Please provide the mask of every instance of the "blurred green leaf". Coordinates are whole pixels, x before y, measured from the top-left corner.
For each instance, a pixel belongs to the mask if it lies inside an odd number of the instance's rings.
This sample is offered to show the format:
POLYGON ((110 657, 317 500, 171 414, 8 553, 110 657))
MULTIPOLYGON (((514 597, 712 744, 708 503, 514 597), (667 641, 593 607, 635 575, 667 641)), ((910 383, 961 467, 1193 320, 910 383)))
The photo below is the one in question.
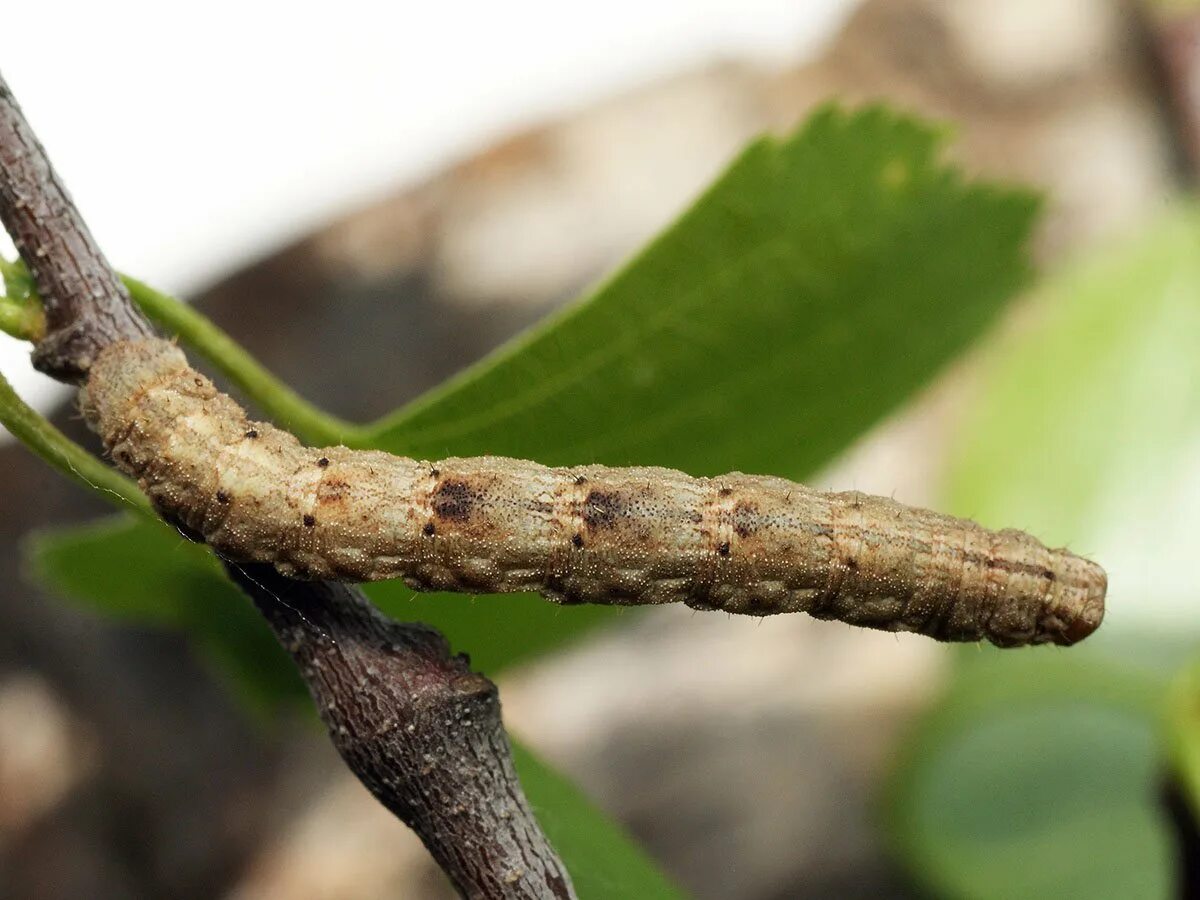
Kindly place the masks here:
POLYGON ((1179 673, 1171 686, 1166 704, 1166 729, 1168 753, 1171 766, 1189 804, 1193 819, 1200 819, 1200 662, 1194 661, 1179 673))
POLYGON ((559 851, 571 874, 575 888, 582 900, 633 898, 640 900, 671 900, 687 896, 667 880, 654 864, 625 832, 602 813, 568 780, 548 767, 522 746, 514 742, 514 758, 522 783, 532 807, 555 848, 559 851))
POLYGON ((919 730, 890 802, 896 845, 920 883, 940 893, 974 897, 1053 896, 1169 896, 1173 877, 1155 791, 1162 755, 1156 708, 1169 675, 1195 650, 1200 623, 1195 616, 1194 523, 1200 523, 1200 496, 1191 487, 1200 420, 1200 213, 1191 207, 1173 210, 1135 239, 1082 262, 1045 286, 1011 332, 987 348, 988 361, 950 468, 949 506, 991 525, 1014 525, 1094 555, 1110 572, 1108 612, 1098 635, 1069 652, 1069 664, 1054 649, 1011 656, 991 651, 959 653, 955 689, 919 730))
POLYGON ((1048 649, 1005 654, 995 653, 961 671, 948 696, 919 727, 898 765, 888 796, 888 826, 893 847, 920 885, 937 895, 961 898, 1020 898, 1029 897, 1148 898, 1173 896, 1173 862, 1169 835, 1153 804, 1159 787, 1158 709, 1163 683, 1140 670, 1074 657, 1048 649))

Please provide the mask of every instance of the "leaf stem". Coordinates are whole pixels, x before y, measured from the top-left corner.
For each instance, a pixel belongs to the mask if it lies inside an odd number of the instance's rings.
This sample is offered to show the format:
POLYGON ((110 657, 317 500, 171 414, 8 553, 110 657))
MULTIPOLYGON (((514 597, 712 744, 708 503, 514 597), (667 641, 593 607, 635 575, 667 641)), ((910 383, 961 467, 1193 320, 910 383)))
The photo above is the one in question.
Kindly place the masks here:
POLYGON ((121 275, 122 279, 136 304, 147 317, 166 331, 177 334, 184 343, 201 354, 279 425, 311 443, 365 446, 368 441, 366 428, 331 415, 311 404, 266 369, 224 331, 190 306, 132 277, 121 275))
POLYGON ((32 282, 22 264, 7 261, 0 256, 0 281, 3 285, 3 293, 0 297, 0 331, 17 339, 36 343, 45 336, 46 322, 44 310, 39 300, 32 296, 32 282))
POLYGON ((105 464, 67 436, 23 401, 4 377, 0 374, 0 423, 15 437, 39 457, 86 487, 98 492, 123 510, 127 510, 131 506, 141 513, 156 518, 149 501, 133 482, 105 464))
POLYGON ((0 296, 0 331, 20 340, 35 342, 41 340, 45 333, 46 325, 45 317, 40 305, 21 301, 9 296, 0 296))

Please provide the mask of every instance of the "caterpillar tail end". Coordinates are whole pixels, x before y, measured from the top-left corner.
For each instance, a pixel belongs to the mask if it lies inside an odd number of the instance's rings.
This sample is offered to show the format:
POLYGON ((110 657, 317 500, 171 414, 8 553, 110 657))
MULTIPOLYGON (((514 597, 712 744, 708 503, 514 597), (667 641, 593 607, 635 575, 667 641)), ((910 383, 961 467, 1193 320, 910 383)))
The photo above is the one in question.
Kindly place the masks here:
POLYGON ((1073 645, 1093 634, 1103 622, 1107 589, 1107 574, 1100 565, 1076 556, 1072 561, 1077 569, 1078 595, 1069 610, 1051 609, 1040 625, 1049 642, 1062 646, 1073 645))

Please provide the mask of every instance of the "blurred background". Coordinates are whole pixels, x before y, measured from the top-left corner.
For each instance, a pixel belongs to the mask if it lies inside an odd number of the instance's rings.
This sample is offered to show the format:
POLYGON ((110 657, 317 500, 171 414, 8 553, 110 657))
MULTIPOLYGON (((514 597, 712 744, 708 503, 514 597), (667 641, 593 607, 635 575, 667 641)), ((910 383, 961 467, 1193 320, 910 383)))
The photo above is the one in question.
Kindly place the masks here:
MULTIPOLYGON (((1028 530, 1104 561, 1112 584, 1109 620, 1078 663, 1039 649, 1018 659, 796 618, 747 621, 668 608, 635 617, 499 678, 507 724, 633 831, 670 874, 699 897, 1170 896, 1179 879, 1176 834, 1161 801, 1170 770, 1159 715, 1173 674, 1196 650, 1194 541, 1200 521, 1200 363, 1200 218, 1187 199, 1196 174, 1195 26, 1188 7, 1082 0, 949 0, 613 2, 585 14, 563 3, 339 5, 318 11, 218 2, 186 12, 144 3, 43 3, 7 14, 1 67, 108 255, 122 270, 191 299, 308 398, 351 419, 378 415, 433 386, 594 282, 673 218, 757 132, 789 130, 823 99, 884 99, 951 125, 951 155, 969 171, 1038 187, 1047 197, 1033 246, 1038 276, 995 333, 817 479, 821 487, 864 490, 1028 530)), ((270 722, 246 709, 223 676, 176 631, 116 623, 20 578, 20 539, 34 529, 88 519, 107 510, 10 442, 0 445, 0 551, 8 576, 0 586, 0 897, 441 897, 448 891, 416 840, 368 796, 305 717, 270 722)), ((3 341, 0 368, 42 410, 56 409, 67 393, 30 370, 25 346, 3 341)), ((74 414, 62 408, 55 419, 82 440, 74 414)))

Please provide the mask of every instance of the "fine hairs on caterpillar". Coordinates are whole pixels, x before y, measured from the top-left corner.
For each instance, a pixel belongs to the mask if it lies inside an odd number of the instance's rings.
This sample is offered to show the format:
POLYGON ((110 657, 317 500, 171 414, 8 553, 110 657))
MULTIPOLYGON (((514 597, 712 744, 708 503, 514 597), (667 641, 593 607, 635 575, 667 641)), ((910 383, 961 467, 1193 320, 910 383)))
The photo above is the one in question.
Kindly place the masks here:
POLYGON ((673 602, 758 616, 795 611, 877 629, 917 632, 947 642, 987 640, 997 645, 1072 644, 1094 631, 1103 618, 1106 575, 1098 565, 1064 550, 1051 550, 1021 531, 989 531, 972 522, 854 492, 824 494, 785 479, 738 474, 700 479, 662 468, 548 467, 522 460, 488 457, 427 462, 341 447, 311 449, 272 425, 248 420, 242 408, 193 368, 173 342, 152 338, 112 343, 93 363, 81 398, 84 414, 120 468, 137 479, 161 513, 233 560, 272 563, 284 576, 359 581, 401 578, 415 589, 493 593, 535 591, 561 603, 656 604, 673 602))

